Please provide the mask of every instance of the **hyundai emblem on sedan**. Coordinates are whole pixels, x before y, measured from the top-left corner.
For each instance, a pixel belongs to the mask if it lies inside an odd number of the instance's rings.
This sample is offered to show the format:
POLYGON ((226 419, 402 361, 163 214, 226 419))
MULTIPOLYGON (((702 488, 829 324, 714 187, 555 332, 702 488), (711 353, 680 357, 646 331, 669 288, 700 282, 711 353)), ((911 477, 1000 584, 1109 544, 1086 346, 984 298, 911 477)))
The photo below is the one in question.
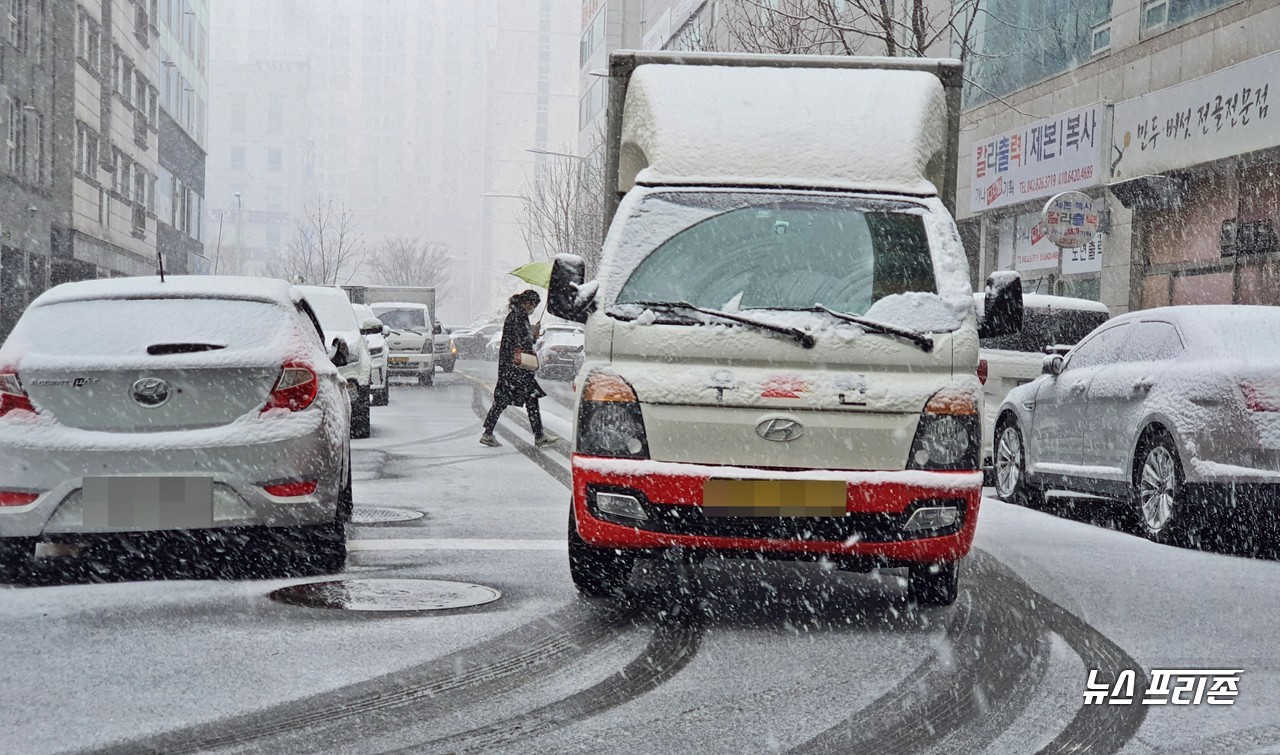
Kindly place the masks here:
POLYGON ((796 421, 783 418, 769 418, 762 421, 756 425, 756 432, 762 439, 778 442, 787 442, 797 439, 803 435, 804 431, 803 425, 796 421))
POLYGON ((170 386, 166 381, 156 378, 144 378, 136 381, 132 387, 132 398, 138 405, 148 408, 155 408, 164 405, 169 399, 171 395, 170 386))

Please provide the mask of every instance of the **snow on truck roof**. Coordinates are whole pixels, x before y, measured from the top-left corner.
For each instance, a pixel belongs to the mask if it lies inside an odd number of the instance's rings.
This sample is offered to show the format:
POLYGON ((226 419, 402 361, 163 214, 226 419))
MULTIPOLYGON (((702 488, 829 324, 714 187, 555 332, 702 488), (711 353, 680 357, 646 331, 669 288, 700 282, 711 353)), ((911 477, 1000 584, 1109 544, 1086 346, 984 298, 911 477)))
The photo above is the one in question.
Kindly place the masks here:
MULTIPOLYGON (((1053 295, 1039 294, 1023 294, 1023 303, 1026 308, 1089 311, 1110 314, 1109 308, 1104 303, 1086 299, 1053 295)), ((985 293, 980 291, 973 294, 980 313, 985 303, 985 293)))
POLYGON ((299 293, 291 284, 282 280, 231 276, 167 276, 162 283, 157 275, 91 280, 62 284, 42 294, 32 303, 32 307, 72 301, 107 299, 172 298, 211 298, 252 300, 280 303, 291 303, 299 299, 299 293))
POLYGON ((618 190, 629 191, 634 185, 729 184, 744 186, 798 186, 878 191, 928 196, 938 194, 947 146, 947 110, 943 85, 934 73, 915 70, 701 66, 646 64, 635 69, 628 87, 623 120, 618 190))

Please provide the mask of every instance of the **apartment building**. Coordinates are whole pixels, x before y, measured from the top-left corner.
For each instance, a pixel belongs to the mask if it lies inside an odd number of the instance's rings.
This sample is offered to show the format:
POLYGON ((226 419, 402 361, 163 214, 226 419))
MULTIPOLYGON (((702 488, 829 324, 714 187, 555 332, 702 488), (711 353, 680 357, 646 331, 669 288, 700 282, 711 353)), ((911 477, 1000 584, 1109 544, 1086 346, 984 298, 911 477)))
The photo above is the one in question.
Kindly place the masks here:
MULTIPOLYGON (((203 170, 200 151, 174 149, 162 140, 162 95, 171 93, 161 55, 172 47, 171 38, 179 23, 186 23, 182 71, 202 67, 203 32, 198 22, 205 0, 0 0, 0 112, 5 137, 0 149, 0 333, 6 333, 28 302, 51 285, 87 278, 156 273, 162 250, 167 270, 177 273, 188 271, 190 245, 163 238, 166 223, 198 238, 198 226, 172 219, 163 200, 175 193, 161 162, 180 167, 183 182, 174 205, 198 206, 203 170)), ((174 95, 173 113, 186 106, 199 113, 192 101, 202 93, 195 75, 185 80, 198 83, 174 95)), ((181 131, 194 141, 199 115, 181 119, 181 131)))

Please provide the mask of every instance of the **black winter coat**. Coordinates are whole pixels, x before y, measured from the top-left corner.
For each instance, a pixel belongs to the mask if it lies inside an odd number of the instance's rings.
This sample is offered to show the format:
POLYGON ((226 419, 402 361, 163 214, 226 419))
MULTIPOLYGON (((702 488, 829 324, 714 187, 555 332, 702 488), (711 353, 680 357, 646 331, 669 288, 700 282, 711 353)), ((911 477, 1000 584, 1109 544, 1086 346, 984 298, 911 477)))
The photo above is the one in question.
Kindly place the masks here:
POLYGON ((511 308, 504 322, 498 357, 498 380, 495 390, 495 400, 501 400, 510 405, 522 405, 533 399, 537 399, 547 395, 536 381, 534 373, 524 370, 515 364, 515 355, 517 350, 531 353, 535 352, 531 324, 522 306, 516 305, 511 308))

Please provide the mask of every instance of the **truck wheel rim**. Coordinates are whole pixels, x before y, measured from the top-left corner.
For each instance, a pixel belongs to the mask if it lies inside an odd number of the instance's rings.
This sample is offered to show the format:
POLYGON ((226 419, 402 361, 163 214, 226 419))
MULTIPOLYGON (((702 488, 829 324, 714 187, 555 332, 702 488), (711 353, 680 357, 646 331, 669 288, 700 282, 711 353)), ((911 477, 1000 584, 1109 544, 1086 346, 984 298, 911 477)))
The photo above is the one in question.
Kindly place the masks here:
POLYGON ((1007 497, 1013 494, 1016 489, 1021 477, 1022 447, 1020 435, 1014 427, 1007 427, 1002 432, 997 445, 996 462, 997 489, 1002 497, 1007 497))
POLYGON ((1139 499, 1144 522, 1148 530, 1154 533, 1159 532, 1167 526, 1173 515, 1176 487, 1176 476, 1174 460, 1166 448, 1158 446, 1147 455, 1142 468, 1139 483, 1139 499))

